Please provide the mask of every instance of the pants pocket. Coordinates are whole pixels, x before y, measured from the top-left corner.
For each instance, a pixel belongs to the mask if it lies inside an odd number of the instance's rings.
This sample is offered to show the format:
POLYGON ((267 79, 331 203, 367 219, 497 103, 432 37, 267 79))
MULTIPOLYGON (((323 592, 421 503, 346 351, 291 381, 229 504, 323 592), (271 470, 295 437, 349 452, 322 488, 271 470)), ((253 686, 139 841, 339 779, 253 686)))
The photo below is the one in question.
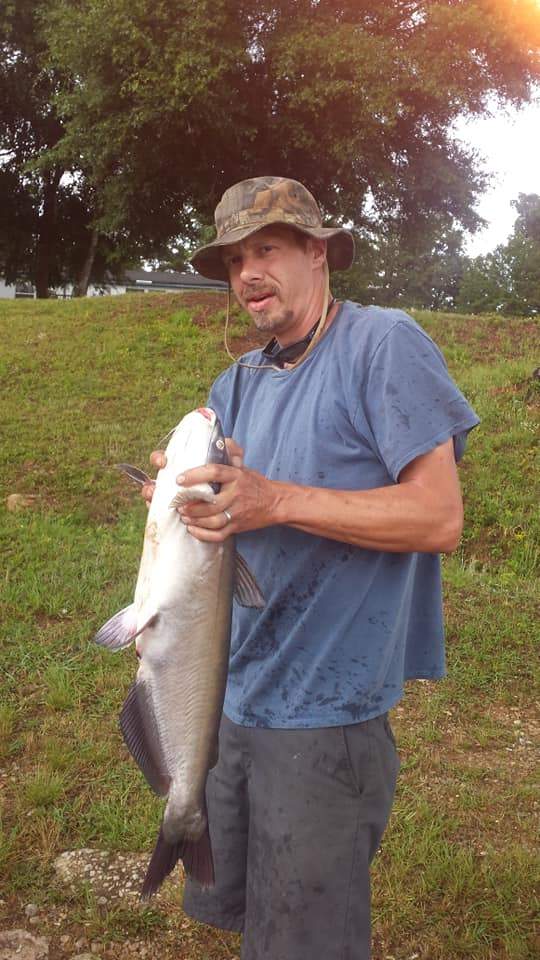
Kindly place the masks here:
POLYGON ((370 720, 355 724, 345 725, 340 728, 344 747, 350 781, 358 796, 362 796, 369 781, 373 755, 371 740, 370 720))
POLYGON ((383 721, 383 725, 386 732, 395 750, 397 751, 397 746, 395 737, 388 717, 388 714, 384 714, 383 721))

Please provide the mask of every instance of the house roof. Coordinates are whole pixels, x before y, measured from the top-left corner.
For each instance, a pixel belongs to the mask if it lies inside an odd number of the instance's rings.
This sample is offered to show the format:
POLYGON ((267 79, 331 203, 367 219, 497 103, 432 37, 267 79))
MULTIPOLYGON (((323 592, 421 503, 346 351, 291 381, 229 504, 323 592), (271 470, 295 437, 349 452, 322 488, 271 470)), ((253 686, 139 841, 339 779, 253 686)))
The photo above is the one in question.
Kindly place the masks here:
POLYGON ((138 269, 124 271, 124 281, 131 285, 150 288, 151 287, 165 289, 227 289, 227 284, 217 280, 210 280, 197 273, 184 273, 169 271, 150 271, 138 269))

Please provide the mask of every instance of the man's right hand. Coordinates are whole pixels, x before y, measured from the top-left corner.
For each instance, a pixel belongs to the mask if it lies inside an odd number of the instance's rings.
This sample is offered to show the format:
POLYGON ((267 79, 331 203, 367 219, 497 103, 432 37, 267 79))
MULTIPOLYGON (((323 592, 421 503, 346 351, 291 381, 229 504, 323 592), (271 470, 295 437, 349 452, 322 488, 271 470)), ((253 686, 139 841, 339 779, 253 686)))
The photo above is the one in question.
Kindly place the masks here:
MULTIPOLYGON (((243 467, 243 449, 231 438, 225 438, 229 460, 232 466, 239 467, 243 467)), ((159 470, 166 466, 166 458, 164 450, 156 450, 151 453, 150 458, 150 463, 159 470)), ((155 481, 143 485, 141 489, 141 495, 145 500, 148 508, 152 499, 155 488, 155 481)))

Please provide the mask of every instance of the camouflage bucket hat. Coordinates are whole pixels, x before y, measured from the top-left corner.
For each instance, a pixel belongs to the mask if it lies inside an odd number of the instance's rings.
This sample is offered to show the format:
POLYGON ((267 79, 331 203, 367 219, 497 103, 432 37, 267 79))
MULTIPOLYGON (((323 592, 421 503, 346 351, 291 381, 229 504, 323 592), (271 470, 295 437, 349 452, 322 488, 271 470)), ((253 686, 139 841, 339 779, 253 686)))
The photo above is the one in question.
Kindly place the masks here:
POLYGON ((224 194, 215 211, 216 239, 195 252, 190 262, 199 273, 208 278, 228 281, 228 272, 222 260, 222 248, 240 241, 266 226, 278 224, 288 226, 313 237, 327 240, 327 257, 329 269, 345 270, 350 267, 354 254, 354 241, 351 233, 340 227, 323 227, 320 210, 312 194, 300 183, 291 179, 279 177, 259 177, 242 181, 229 188, 224 194))

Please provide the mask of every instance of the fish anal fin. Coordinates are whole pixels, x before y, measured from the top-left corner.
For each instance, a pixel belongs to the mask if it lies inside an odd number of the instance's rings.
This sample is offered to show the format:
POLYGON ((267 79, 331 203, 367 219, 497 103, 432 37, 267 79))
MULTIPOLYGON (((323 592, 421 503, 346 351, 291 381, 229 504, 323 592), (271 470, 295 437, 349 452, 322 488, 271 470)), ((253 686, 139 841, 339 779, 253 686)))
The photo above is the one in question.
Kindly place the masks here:
POLYGON ((261 608, 265 606, 266 601, 255 578, 243 557, 236 550, 235 557, 235 569, 234 598, 241 606, 248 607, 261 608))
POLYGON ((141 681, 135 681, 130 688, 120 714, 120 728, 127 747, 154 792, 161 796, 166 796, 169 790, 170 780, 161 757, 153 713, 149 705, 148 699, 141 681), (156 732, 155 740, 152 737, 152 731, 156 732))
POLYGON ((158 891, 165 878, 172 872, 178 860, 182 860, 186 873, 205 887, 213 886, 215 882, 215 875, 209 830, 207 825, 203 834, 198 840, 194 841, 184 837, 172 844, 167 843, 164 837, 162 827, 160 829, 155 848, 151 857, 141 892, 141 900, 147 900, 158 891))
POLYGON ((94 637, 94 642, 109 649, 114 651, 122 649, 130 645, 142 631, 154 623, 158 615, 157 611, 152 611, 145 615, 143 623, 139 626, 137 610, 134 603, 115 614, 103 625, 94 637))

